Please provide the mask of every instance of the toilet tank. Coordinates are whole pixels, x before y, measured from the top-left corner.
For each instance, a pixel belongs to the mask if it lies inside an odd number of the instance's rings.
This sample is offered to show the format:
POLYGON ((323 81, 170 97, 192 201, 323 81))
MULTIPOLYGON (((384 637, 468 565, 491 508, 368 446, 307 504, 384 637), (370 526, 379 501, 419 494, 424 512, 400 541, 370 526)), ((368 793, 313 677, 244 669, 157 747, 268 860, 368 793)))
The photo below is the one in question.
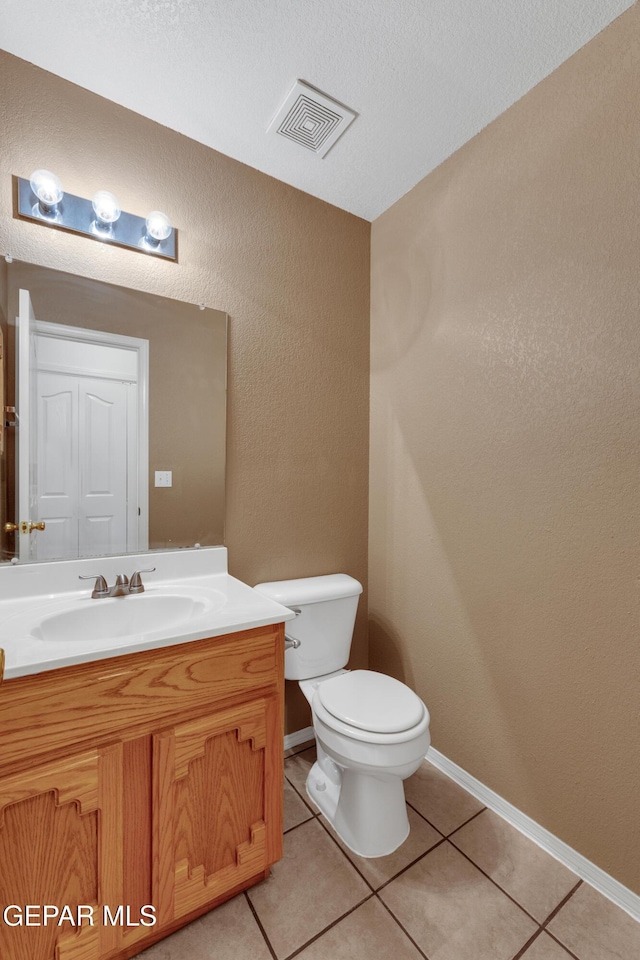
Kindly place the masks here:
POLYGON ((346 574, 331 575, 272 582, 258 584, 255 589, 264 595, 294 610, 297 618, 284 624, 287 638, 299 640, 299 647, 287 649, 285 655, 285 678, 292 680, 310 679, 339 670, 348 663, 359 596, 363 588, 359 582, 346 574))

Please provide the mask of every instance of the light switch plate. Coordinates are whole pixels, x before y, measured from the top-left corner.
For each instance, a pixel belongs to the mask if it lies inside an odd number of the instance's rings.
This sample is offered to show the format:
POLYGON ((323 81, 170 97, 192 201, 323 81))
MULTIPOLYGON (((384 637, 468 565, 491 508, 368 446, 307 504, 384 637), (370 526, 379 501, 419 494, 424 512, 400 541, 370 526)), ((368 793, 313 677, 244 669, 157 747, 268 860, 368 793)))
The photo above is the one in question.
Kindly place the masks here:
POLYGON ((172 471, 155 471, 155 487, 172 487, 172 471))

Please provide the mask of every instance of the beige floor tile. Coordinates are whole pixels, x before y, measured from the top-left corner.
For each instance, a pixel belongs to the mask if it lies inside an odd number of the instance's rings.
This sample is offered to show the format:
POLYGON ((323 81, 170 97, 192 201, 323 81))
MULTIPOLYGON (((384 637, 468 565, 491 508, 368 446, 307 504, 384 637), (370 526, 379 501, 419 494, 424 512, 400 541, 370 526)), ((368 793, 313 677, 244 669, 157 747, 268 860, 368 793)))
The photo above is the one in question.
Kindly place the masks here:
POLYGON ((554 940, 543 931, 525 952, 522 956, 521 960, 571 960, 570 954, 566 951, 554 940))
POLYGON ((542 923, 578 882, 578 877, 500 817, 491 811, 485 810, 449 838, 459 848, 536 919, 542 923))
POLYGON ((299 954, 296 960, 392 960, 421 960, 421 955, 380 902, 374 896, 330 929, 299 954))
POLYGON ((306 780, 309 772, 316 758, 316 753, 315 746, 314 746, 284 761, 284 768, 285 776, 303 797, 306 797, 306 780))
POLYGON ((389 880, 432 847, 443 839, 441 835, 434 829, 418 814, 408 807, 408 814, 410 826, 410 834, 406 841, 393 853, 387 856, 375 858, 365 858, 357 855, 347 848, 324 817, 320 819, 351 861, 355 864, 375 890, 389 880))
POLYGON ((437 847, 380 891, 380 897, 398 918, 412 938, 431 960, 510 960, 538 928, 530 918, 448 842, 437 847))
POLYGON ((271 955, 244 895, 241 894, 139 954, 139 960, 271 960, 271 955))
POLYGON ((311 818, 315 815, 285 778, 284 786, 283 830, 286 831, 311 818))
POLYGON ((369 895, 370 889, 317 820, 313 819, 284 835, 284 859, 274 865, 271 877, 247 892, 278 958, 284 958, 343 915, 369 895))
POLYGON ((640 924, 588 885, 584 883, 563 907, 548 925, 549 931, 583 960, 631 960, 640 956, 640 924))
POLYGON ((407 801, 434 825, 439 830, 446 835, 460 826, 468 819, 483 808, 483 804, 478 801, 448 777, 425 760, 416 773, 405 781, 405 794, 407 801))

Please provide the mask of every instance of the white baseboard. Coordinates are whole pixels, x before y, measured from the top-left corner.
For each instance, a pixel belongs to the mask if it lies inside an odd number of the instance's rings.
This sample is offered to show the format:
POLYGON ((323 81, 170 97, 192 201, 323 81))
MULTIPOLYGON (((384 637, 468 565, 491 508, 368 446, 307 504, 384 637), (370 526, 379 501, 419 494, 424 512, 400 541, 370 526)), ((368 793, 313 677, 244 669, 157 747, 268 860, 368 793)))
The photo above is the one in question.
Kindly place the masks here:
POLYGON ((640 897, 612 877, 478 780, 431 746, 426 759, 471 794, 554 857, 610 900, 624 910, 636 920, 640 922, 640 897))
POLYGON ((308 741, 314 740, 315 738, 313 726, 309 726, 307 727, 284 736, 284 749, 285 751, 308 741))

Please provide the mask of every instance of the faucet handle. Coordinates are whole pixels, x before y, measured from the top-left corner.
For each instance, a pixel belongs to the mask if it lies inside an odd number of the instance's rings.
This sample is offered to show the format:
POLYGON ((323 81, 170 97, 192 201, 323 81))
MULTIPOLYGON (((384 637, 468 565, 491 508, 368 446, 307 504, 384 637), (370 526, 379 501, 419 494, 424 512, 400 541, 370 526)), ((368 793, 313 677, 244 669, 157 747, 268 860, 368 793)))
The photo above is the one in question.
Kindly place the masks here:
POLYGON ((105 579, 102 575, 79 575, 79 579, 83 580, 86 579, 95 579, 95 583, 93 591, 91 595, 92 598, 100 598, 109 596, 110 591, 107 583, 105 579))
POLYGON ((149 568, 144 570, 136 571, 132 574, 129 587, 129 592, 135 594, 144 592, 144 586, 141 579, 141 574, 144 573, 154 572, 157 568, 149 568))

